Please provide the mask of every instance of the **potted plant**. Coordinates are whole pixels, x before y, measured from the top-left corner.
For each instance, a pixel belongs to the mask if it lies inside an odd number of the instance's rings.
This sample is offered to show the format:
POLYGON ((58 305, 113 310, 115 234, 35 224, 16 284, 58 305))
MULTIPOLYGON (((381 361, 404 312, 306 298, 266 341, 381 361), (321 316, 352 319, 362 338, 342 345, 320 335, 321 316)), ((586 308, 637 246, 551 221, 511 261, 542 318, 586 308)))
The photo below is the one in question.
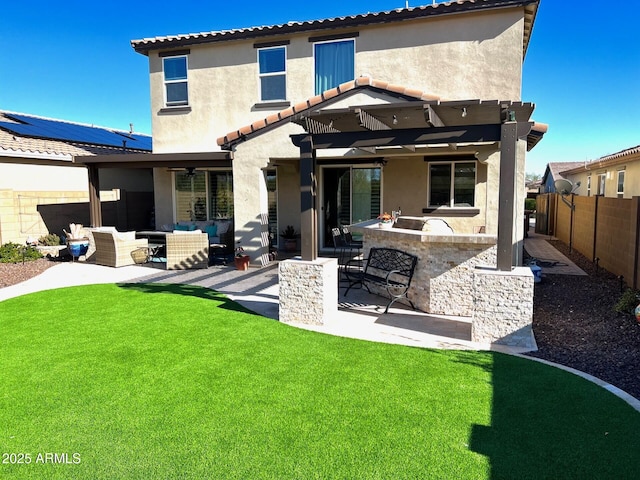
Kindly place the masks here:
POLYGON ((297 238, 299 234, 292 225, 287 225, 287 227, 282 231, 280 235, 284 240, 284 250, 288 252, 292 252, 296 251, 297 245, 297 238))
POLYGON ((379 219, 379 225, 378 223, 379 228, 391 228, 393 225, 394 219, 392 215, 386 212, 385 212, 377 217, 378 221, 379 219))
POLYGON ((86 255, 90 244, 90 240, 84 233, 83 225, 72 223, 69 225, 70 229, 70 233, 63 229, 66 236, 66 240, 67 248, 72 258, 77 258, 86 255))
POLYGON ((235 250, 234 263, 237 270, 248 270, 249 266, 250 259, 249 255, 245 254, 242 247, 237 247, 235 250))

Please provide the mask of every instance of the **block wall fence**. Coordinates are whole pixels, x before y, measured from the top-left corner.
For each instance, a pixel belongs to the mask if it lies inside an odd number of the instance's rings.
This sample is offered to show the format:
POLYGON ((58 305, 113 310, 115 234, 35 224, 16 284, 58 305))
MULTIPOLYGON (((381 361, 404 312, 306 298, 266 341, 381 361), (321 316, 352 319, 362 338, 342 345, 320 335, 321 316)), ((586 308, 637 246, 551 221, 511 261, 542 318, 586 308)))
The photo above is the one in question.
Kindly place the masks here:
POLYGON ((545 210, 536 213, 536 232, 555 236, 572 250, 577 251, 606 270, 618 276, 622 276, 626 284, 633 289, 640 289, 640 196, 629 199, 592 196, 567 195, 563 198, 557 193, 537 195, 537 205, 545 210), (538 219, 548 219, 547 223, 538 224, 538 219))

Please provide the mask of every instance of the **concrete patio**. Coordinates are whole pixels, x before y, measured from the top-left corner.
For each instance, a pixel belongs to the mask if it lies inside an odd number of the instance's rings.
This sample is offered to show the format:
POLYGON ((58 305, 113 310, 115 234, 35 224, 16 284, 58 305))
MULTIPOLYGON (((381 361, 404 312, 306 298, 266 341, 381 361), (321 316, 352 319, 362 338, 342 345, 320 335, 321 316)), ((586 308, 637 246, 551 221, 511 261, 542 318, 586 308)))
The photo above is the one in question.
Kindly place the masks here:
MULTIPOLYGON (((0 301, 13 297, 41 290, 94 283, 145 282, 178 283, 195 285, 220 291, 252 311, 269 318, 279 320, 278 262, 262 268, 252 268, 247 271, 238 271, 231 265, 216 265, 205 269, 168 271, 159 269, 159 265, 149 264, 114 268, 96 265, 90 262, 64 262, 51 267, 39 276, 17 285, 0 289, 0 301)), ((482 344, 471 342, 471 318, 429 314, 395 303, 387 314, 383 314, 386 298, 370 294, 364 289, 352 289, 347 297, 343 296, 348 284, 340 283, 337 314, 322 325, 292 324, 297 327, 329 334, 374 341, 421 347, 448 349, 494 350, 512 353, 525 353, 527 349, 498 345, 482 344)), ((525 241, 525 248, 531 256, 545 259, 563 265, 552 269, 543 267, 543 273, 584 274, 580 269, 554 248, 541 235, 530 235, 525 241)))
MULTIPOLYGON (((39 276, 17 285, 0 289, 0 300, 41 290, 93 283, 150 282, 190 284, 220 291, 247 308, 263 316, 277 320, 279 315, 278 300, 278 272, 277 263, 258 269, 252 268, 247 271, 238 271, 231 265, 215 265, 207 269, 170 271, 157 269, 152 266, 132 266, 117 268, 99 266, 89 262, 56 264, 39 276)), ((511 353, 525 353, 525 349, 496 345, 473 343, 471 339, 471 318, 429 314, 413 310, 407 306, 396 304, 384 315, 385 298, 370 294, 365 289, 352 289, 347 297, 343 296, 348 284, 340 283, 337 315, 321 325, 291 324, 294 326, 329 334, 374 341, 420 347, 448 349, 496 350, 511 353)))

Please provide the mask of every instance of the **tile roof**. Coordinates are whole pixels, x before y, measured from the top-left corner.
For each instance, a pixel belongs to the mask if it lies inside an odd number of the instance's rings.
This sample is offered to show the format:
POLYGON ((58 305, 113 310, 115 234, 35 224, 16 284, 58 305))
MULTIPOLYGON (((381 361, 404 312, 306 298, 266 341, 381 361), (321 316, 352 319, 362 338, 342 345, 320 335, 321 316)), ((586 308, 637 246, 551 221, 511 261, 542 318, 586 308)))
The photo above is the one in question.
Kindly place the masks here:
MULTIPOLYGON (((87 143, 49 138, 37 138, 19 134, 0 128, 0 157, 25 158, 66 162, 71 162, 74 156, 98 155, 132 153, 136 152, 141 153, 140 149, 125 148, 109 146, 104 146, 87 143)), ((9 116, 15 115, 52 121, 62 124, 77 125, 87 127, 88 125, 15 112, 0 111, 0 121, 7 124, 12 123, 20 124, 9 116)), ((118 130, 101 127, 93 127, 113 132, 118 130)), ((142 134, 135 134, 143 137, 151 139, 150 136, 142 134)), ((122 133, 128 134, 129 132, 122 131, 122 133)))
POLYGON ((584 162, 555 162, 549 164, 554 180, 560 179, 565 177, 561 174, 568 170, 582 166, 584 162))
POLYGON ((538 6, 540 0, 458 0, 380 12, 309 21, 293 21, 283 24, 184 34, 146 38, 131 41, 131 45, 137 52, 145 54, 153 50, 232 40, 255 38, 320 30, 325 30, 341 28, 350 28, 380 23, 385 23, 409 20, 426 17, 502 8, 525 7, 525 29, 523 39, 523 53, 526 53, 538 6))
POLYGON ((613 166, 630 161, 640 160, 640 145, 628 148, 615 153, 603 156, 595 160, 584 162, 574 162, 576 163, 573 167, 563 169, 561 173, 576 173, 581 170, 588 170, 594 168, 603 168, 609 166, 613 166))
MULTIPOLYGON (((432 103, 435 105, 448 103, 439 97, 419 90, 389 83, 384 81, 376 80, 369 77, 359 77, 313 97, 233 131, 217 139, 217 144, 224 148, 231 148, 236 144, 255 136, 268 131, 284 123, 292 121, 294 117, 346 94, 362 88, 374 89, 383 93, 391 94, 407 100, 419 100, 432 103)), ((548 128, 546 124, 535 123, 532 132, 536 138, 531 140, 532 144, 529 149, 533 147, 546 132, 548 128)), ((481 100, 457 100, 449 102, 453 104, 468 102, 481 105, 481 100)), ((503 102, 489 101, 489 104, 493 105, 503 102)), ((522 103, 520 102, 508 102, 512 103, 522 103)))
POLYGON ((635 155, 640 153, 640 145, 634 147, 628 148, 613 154, 608 155, 601 157, 595 161, 603 162, 618 159, 635 155))

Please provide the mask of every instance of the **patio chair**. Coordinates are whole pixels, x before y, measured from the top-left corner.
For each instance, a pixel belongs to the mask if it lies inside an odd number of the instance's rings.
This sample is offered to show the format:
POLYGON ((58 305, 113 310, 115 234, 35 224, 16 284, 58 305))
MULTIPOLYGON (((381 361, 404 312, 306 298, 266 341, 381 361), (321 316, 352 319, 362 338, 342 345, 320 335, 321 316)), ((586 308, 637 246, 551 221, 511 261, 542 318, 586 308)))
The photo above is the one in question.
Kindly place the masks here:
POLYGON ((208 268, 209 260, 209 238, 207 233, 203 233, 196 230, 192 232, 180 232, 168 233, 166 236, 166 268, 179 270, 184 269, 208 268))
POLYGON ((148 248, 148 239, 135 239, 135 232, 99 231, 93 231, 92 233, 95 245, 95 260, 96 264, 105 266, 118 267, 130 265, 137 263, 132 252, 148 248))
POLYGON ((350 248, 354 248, 359 250, 362 249, 363 245, 363 241, 359 240, 354 240, 352 235, 348 227, 346 226, 342 226, 341 231, 346 243, 350 248))

